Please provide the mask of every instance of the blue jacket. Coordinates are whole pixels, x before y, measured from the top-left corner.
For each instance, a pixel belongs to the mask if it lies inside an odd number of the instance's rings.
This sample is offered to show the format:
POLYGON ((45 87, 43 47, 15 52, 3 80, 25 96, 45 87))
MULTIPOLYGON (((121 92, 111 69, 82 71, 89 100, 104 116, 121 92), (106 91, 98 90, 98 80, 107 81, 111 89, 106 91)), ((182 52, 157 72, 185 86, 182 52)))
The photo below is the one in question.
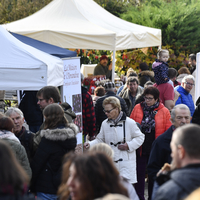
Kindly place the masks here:
POLYGON ((180 104, 184 104, 188 106, 190 110, 191 114, 191 116, 193 116, 195 108, 194 103, 192 97, 192 95, 185 90, 182 86, 178 86, 174 88, 176 89, 175 90, 179 92, 180 94, 180 95, 175 104, 176 105, 180 104))

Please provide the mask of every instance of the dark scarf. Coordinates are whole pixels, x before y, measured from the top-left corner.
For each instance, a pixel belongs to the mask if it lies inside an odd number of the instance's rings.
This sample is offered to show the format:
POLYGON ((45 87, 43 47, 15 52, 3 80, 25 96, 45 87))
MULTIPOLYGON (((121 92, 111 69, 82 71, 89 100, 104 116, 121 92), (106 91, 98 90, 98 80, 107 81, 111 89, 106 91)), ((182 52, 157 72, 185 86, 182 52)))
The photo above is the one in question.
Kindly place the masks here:
POLYGON ((25 127, 22 126, 22 128, 20 132, 19 133, 15 133, 16 137, 19 138, 23 135, 26 130, 25 127))
POLYGON ((121 110, 117 118, 115 119, 110 119, 107 121, 112 122, 116 125, 121 119, 123 115, 123 112, 121 110))
POLYGON ((155 114, 158 112, 153 110, 159 106, 159 102, 157 102, 153 105, 151 106, 147 106, 145 102, 143 102, 142 101, 141 106, 143 110, 143 115, 144 115, 141 123, 142 131, 142 132, 151 134, 152 129, 155 129, 155 114))

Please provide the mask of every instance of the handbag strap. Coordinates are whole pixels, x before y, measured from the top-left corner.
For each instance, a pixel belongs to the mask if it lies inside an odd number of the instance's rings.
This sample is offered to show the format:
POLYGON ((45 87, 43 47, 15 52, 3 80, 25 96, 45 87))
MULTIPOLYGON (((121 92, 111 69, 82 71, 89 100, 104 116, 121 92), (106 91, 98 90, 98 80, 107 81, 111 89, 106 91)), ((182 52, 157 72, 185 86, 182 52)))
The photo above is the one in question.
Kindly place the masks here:
POLYGON ((124 139, 124 144, 126 141, 125 128, 125 121, 123 121, 123 127, 124 139))

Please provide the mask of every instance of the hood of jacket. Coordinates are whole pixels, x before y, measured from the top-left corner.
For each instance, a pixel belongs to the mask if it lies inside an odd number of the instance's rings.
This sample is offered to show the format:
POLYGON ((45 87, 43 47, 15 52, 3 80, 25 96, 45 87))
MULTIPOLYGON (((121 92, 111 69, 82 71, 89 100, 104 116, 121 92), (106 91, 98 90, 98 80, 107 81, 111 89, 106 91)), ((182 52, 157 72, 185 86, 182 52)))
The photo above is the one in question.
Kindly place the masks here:
POLYGON ((72 107, 66 102, 62 103, 60 105, 64 111, 64 113, 65 113, 71 116, 73 120, 74 119, 76 118, 76 114, 72 111, 72 107))
POLYGON ((154 68, 160 65, 164 64, 168 66, 168 63, 167 62, 159 61, 157 58, 153 64, 152 63, 152 68, 154 68))
POLYGON ((138 75, 139 78, 143 76, 147 76, 154 77, 154 72, 149 70, 144 70, 146 71, 141 71, 138 75))
POLYGON ((9 131, 5 130, 0 130, 0 139, 8 139, 13 140, 19 143, 20 143, 19 139, 15 136, 15 134, 9 131))
POLYGON ((176 184, 188 193, 189 193, 195 189, 196 188, 200 187, 200 181, 199 177, 200 171, 200 163, 198 164, 194 164, 188 165, 185 167, 179 169, 172 172, 170 177, 176 184))
POLYGON ((68 139, 76 138, 77 133, 79 132, 78 128, 75 124, 71 123, 70 124, 69 122, 68 127, 52 129, 41 130, 41 134, 40 132, 41 137, 44 137, 49 140, 56 141, 64 141, 68 139))

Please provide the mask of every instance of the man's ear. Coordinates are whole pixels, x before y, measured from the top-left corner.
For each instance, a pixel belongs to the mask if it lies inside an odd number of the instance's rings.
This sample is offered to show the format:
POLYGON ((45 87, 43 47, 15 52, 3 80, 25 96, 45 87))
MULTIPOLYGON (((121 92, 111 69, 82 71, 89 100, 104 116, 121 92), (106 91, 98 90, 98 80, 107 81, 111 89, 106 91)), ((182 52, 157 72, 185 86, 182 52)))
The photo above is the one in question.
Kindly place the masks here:
POLYGON ((50 104, 51 104, 55 103, 52 97, 48 100, 49 105, 50 104))
POLYGON ((184 158, 186 153, 185 150, 182 145, 178 145, 178 154, 180 159, 183 159, 184 158))

